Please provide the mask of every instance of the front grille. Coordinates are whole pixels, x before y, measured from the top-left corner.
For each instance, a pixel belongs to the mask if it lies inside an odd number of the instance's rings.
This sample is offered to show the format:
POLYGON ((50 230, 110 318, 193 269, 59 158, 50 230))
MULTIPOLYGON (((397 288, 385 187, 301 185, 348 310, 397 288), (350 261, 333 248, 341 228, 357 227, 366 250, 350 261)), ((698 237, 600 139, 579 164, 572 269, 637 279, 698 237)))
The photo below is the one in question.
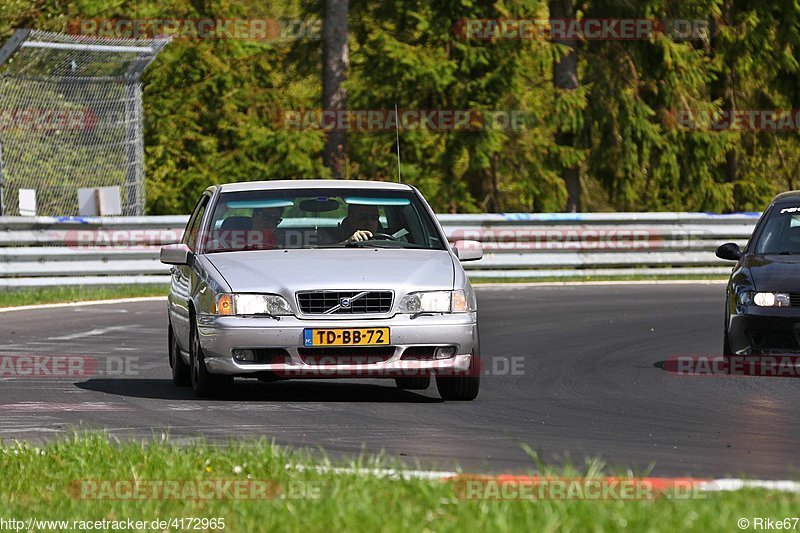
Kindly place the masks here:
POLYGON ((767 349, 778 350, 782 349, 791 350, 798 350, 798 343, 794 334, 790 331, 772 330, 747 330, 746 332, 750 340, 753 347, 759 349, 767 349))
POLYGON ((298 348, 298 353, 301 359, 305 364, 316 365, 337 365, 360 364, 373 364, 387 361, 394 355, 395 349, 393 346, 381 346, 379 347, 332 347, 310 348, 298 348))
POLYGON ((790 296, 790 306, 793 307, 800 307, 800 293, 791 293, 790 296))
POLYGON ((312 292, 301 292, 297 293, 298 304, 302 313, 307 314, 386 314, 392 309, 393 291, 314 291, 312 292), (342 305, 344 300, 350 306, 342 305))

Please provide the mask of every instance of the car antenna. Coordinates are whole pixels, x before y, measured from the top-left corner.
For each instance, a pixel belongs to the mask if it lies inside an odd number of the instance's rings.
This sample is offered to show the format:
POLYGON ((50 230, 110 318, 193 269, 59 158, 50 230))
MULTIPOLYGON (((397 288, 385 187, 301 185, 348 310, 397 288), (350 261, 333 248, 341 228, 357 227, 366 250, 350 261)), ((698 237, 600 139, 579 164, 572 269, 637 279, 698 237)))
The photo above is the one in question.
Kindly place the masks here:
POLYGON ((396 129, 396 138, 397 160, 398 183, 402 183, 400 165, 401 161, 400 154, 399 127, 399 122, 398 107, 395 101, 395 107, 396 129))

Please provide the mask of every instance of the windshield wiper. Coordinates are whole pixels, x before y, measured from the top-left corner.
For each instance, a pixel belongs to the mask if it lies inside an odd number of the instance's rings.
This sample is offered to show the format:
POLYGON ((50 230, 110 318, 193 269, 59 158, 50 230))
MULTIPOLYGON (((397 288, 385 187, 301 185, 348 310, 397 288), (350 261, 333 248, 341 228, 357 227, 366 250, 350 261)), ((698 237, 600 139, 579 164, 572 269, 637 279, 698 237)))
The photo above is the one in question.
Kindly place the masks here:
POLYGON ((371 247, 385 249, 398 249, 403 248, 426 249, 426 246, 413 243, 394 241, 369 239, 371 240, 354 242, 346 244, 345 247, 371 247))
POLYGON ((370 239, 371 240, 353 242, 346 244, 345 247, 351 247, 368 248, 366 247, 375 248, 393 248, 396 246, 387 246, 379 244, 385 242, 391 242, 387 241, 374 240, 370 239))

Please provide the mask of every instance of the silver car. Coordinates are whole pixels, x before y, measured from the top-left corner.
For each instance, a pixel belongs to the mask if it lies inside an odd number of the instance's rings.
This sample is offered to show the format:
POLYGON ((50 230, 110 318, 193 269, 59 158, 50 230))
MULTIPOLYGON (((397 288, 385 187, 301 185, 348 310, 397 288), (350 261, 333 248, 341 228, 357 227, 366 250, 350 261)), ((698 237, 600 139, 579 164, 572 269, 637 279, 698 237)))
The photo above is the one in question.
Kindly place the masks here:
POLYGON ((432 375, 444 400, 474 400, 479 392, 480 358, 476 296, 460 262, 482 258, 481 243, 460 240, 451 246, 430 207, 416 188, 408 185, 366 181, 304 180, 237 183, 207 188, 191 215, 181 243, 162 247, 160 261, 173 266, 168 303, 169 329, 169 356, 174 384, 192 387, 199 397, 229 396, 235 376, 271 381, 296 378, 392 378, 400 389, 427 389, 432 375))

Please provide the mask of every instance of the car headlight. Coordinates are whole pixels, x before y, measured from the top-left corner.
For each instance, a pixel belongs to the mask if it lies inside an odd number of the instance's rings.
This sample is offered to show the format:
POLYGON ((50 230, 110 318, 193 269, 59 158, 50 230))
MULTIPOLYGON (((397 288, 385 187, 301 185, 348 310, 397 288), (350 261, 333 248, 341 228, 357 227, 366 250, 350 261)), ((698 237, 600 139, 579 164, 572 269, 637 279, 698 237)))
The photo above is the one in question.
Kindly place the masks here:
POLYGON ((765 307, 790 307, 790 295, 786 293, 757 292, 753 294, 752 301, 756 306, 765 307))
POLYGON ((399 312, 412 314, 419 313, 462 313, 474 310, 475 306, 468 298, 464 290, 461 289, 452 291, 432 291, 411 293, 407 295, 400 301, 399 308, 399 312))
POLYGON ((738 294, 738 304, 747 306, 752 304, 753 294, 755 293, 747 291, 745 291, 738 294))
POLYGON ((217 297, 216 304, 216 314, 221 315, 263 315, 282 316, 291 315, 292 311, 287 301, 282 297, 278 295, 268 294, 222 294, 217 297))

